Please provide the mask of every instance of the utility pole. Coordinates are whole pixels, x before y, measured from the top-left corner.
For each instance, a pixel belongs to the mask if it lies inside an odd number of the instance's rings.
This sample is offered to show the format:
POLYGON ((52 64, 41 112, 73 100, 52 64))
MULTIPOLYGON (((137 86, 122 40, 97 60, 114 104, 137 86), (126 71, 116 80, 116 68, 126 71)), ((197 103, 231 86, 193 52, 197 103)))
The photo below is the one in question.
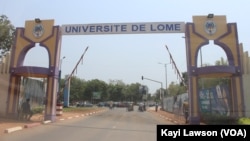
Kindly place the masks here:
POLYGON ((162 91, 162 85, 163 87, 162 82, 154 80, 147 78, 146 78, 142 76, 143 77, 141 77, 143 81, 144 79, 158 83, 162 84, 161 85, 160 92, 160 97, 162 108, 163 109, 164 109, 163 104, 162 91))

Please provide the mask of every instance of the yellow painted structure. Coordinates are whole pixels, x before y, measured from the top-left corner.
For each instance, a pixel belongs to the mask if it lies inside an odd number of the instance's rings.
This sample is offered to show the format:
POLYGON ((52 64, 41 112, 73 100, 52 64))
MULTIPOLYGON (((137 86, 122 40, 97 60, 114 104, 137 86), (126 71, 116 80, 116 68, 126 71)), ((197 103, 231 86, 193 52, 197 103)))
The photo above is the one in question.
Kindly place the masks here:
MULTIPOLYGON (((235 116, 237 117, 244 116, 245 112, 244 98, 243 91, 242 71, 241 56, 240 47, 238 42, 237 27, 236 23, 227 23, 226 16, 214 16, 210 17, 206 16, 193 16, 193 23, 186 23, 185 40, 186 38, 187 63, 187 70, 189 78, 189 88, 188 88, 190 108, 189 109, 190 120, 190 124, 200 124, 199 107, 199 102, 198 83, 198 79, 204 77, 229 77, 231 80, 230 93, 231 91, 231 116, 235 116), (229 64, 228 66, 218 66, 198 67, 197 60, 198 53, 200 48, 205 45, 209 44, 209 40, 214 41, 214 44, 218 45, 225 51, 229 64)), ((211 55, 213 54, 213 50, 211 50, 211 55)))
POLYGON ((10 57, 10 52, 6 54, 3 58, 1 63, 0 64, 0 83, 1 81, 0 90, 0 116, 5 116, 6 104, 7 103, 8 89, 10 75, 9 71, 10 57))
POLYGON ((244 51, 243 49, 243 45, 241 42, 240 46, 241 54, 242 65, 243 75, 242 74, 243 82, 244 97, 245 109, 245 115, 246 117, 250 117, 250 86, 249 88, 250 80, 250 58, 249 53, 244 51))
POLYGON ((56 107, 57 93, 59 73, 59 68, 61 45, 61 32, 59 26, 54 26, 54 20, 31 20, 25 22, 25 28, 16 28, 16 38, 11 54, 10 71, 10 75, 8 93, 8 100, 6 112, 7 116, 15 117, 17 114, 17 106, 20 93, 20 85, 21 77, 29 77, 46 78, 47 80, 46 100, 45 115, 45 120, 50 120, 54 121, 56 117, 56 107), (38 43, 42 47, 43 47, 47 50, 49 59, 49 64, 47 68, 41 67, 28 66, 24 66, 23 63, 26 53, 38 43))

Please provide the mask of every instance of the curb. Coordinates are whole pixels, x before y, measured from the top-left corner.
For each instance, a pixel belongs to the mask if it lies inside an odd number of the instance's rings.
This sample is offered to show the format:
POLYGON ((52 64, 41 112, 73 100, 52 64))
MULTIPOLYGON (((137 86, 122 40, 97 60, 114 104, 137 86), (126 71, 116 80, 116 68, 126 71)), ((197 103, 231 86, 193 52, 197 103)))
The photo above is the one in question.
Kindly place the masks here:
MULTIPOLYGON (((185 122, 185 121, 180 120, 172 118, 170 118, 160 113, 158 113, 160 117, 173 123, 177 125, 190 125, 186 123, 185 122)), ((201 122, 200 121, 200 125, 207 125, 205 123, 201 122)), ((148 111, 151 112, 153 111, 148 111)))
POLYGON ((41 123, 30 123, 32 124, 28 124, 24 125, 24 128, 29 128, 41 125, 41 123))
POLYGON ((4 130, 6 131, 3 132, 8 133, 9 133, 21 130, 24 128, 20 126, 16 126, 18 127, 9 128, 4 130))
MULTIPOLYGON (((166 116, 160 113, 158 113, 158 116, 164 119, 177 125, 185 125, 185 124, 178 120, 173 119, 166 116)), ((148 111, 151 112, 153 111, 148 111)))
POLYGON ((45 120, 47 121, 43 121, 43 124, 47 124, 53 122, 50 120, 45 120))
MULTIPOLYGON (((51 120, 47 120, 40 123, 37 123, 25 124, 23 127, 21 126, 14 127, 5 129, 4 132, 5 133, 11 133, 16 131, 23 130, 25 128, 30 128, 41 125, 42 124, 48 124, 53 122, 51 120)), ((89 116, 95 113, 102 112, 106 111, 104 110, 100 110, 102 111, 88 113, 80 115, 83 117, 85 116, 89 116)), ((76 119, 77 118, 81 116, 77 115, 75 116, 76 119)), ((74 117, 69 117, 66 119, 70 119, 74 118, 74 117)), ((61 120, 65 120, 63 119, 58 119, 61 120)))

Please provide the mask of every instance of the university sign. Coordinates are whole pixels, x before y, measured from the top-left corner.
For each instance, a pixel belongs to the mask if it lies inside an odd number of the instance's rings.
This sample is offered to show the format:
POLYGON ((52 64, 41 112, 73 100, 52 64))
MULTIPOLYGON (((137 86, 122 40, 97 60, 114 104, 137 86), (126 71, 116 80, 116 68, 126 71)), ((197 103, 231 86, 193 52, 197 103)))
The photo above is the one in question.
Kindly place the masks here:
POLYGON ((91 24, 71 24, 63 25, 61 26, 62 34, 63 35, 87 35, 106 34, 137 34, 156 33, 184 33, 185 31, 185 23, 183 22, 155 22, 151 23, 111 23, 91 24))

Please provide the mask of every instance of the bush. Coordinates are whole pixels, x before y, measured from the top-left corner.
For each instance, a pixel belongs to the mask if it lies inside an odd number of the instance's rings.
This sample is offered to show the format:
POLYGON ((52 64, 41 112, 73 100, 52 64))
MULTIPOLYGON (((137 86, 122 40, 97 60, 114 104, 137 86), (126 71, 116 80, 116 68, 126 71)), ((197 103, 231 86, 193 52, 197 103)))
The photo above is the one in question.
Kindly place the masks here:
POLYGON ((250 125, 250 118, 243 117, 238 120, 238 124, 243 125, 250 125))
POLYGON ((213 125, 234 125, 238 124, 238 118, 230 116, 226 116, 215 114, 203 114, 202 117, 202 121, 207 124, 210 125, 208 124, 213 125))
POLYGON ((35 114, 39 114, 43 112, 44 108, 45 107, 36 107, 32 109, 34 115, 35 114))

